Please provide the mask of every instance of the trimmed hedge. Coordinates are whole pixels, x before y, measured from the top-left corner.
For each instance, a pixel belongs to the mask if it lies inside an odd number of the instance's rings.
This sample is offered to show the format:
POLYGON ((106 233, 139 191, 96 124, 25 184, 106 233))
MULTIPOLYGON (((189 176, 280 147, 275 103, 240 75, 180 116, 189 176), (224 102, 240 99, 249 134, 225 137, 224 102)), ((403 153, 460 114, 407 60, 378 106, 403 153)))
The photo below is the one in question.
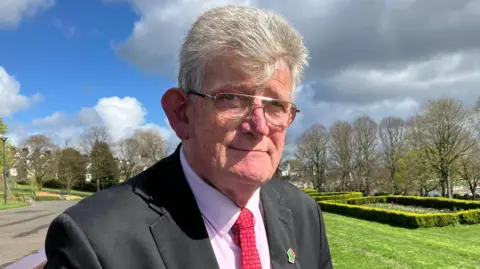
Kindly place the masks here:
POLYGON ((315 194, 319 192, 313 189, 303 188, 302 187, 302 191, 303 191, 308 194, 310 195, 311 194, 315 194))
POLYGON ((345 200, 355 198, 360 198, 363 196, 361 192, 349 192, 351 193, 334 194, 330 194, 324 195, 324 193, 320 193, 310 196, 313 198, 317 201, 334 200, 345 200))
POLYGON ((428 197, 406 196, 396 196, 392 195, 390 196, 372 196, 359 198, 355 198, 342 201, 340 200, 335 202, 357 205, 369 204, 374 203, 393 203, 404 205, 411 205, 415 206, 432 208, 441 209, 449 209, 455 211, 459 210, 480 209, 480 201, 472 201, 456 199, 452 199, 437 197, 428 197))
POLYGON ((388 202, 393 202, 404 205, 411 205, 441 209, 447 208, 452 210, 459 209, 469 210, 470 209, 480 209, 480 201, 472 201, 456 199, 452 199, 440 197, 427 197, 405 196, 388 196, 388 202))
POLYGON ((336 201, 320 201, 319 203, 323 211, 353 217, 364 219, 406 228, 418 228, 441 227, 450 225, 465 224, 476 224, 480 223, 480 209, 468 210, 452 213, 434 213, 424 214, 410 213, 398 211, 373 208, 357 205, 339 203, 336 201))
POLYGON ((36 196, 36 201, 59 201, 61 200, 60 197, 56 196, 36 196))
POLYGON ((307 189, 305 188, 301 190, 303 191, 309 195, 317 201, 332 200, 344 200, 354 198, 359 198, 363 196, 361 192, 319 192, 315 190, 311 189, 307 189))

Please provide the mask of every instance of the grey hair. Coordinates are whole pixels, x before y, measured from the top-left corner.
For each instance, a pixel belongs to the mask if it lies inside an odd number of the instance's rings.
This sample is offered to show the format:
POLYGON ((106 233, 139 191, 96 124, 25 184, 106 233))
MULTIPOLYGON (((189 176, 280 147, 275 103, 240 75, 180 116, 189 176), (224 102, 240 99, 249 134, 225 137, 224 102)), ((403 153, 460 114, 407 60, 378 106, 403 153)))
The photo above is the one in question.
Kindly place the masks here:
POLYGON ((209 10, 199 17, 193 24, 183 44, 180 54, 180 67, 178 80, 179 86, 184 90, 192 89, 201 90, 203 86, 203 80, 207 63, 221 57, 230 57, 235 60, 235 66, 253 78, 264 81, 272 77, 278 65, 285 65, 289 68, 292 78, 292 99, 294 95, 295 88, 299 85, 303 75, 304 69, 308 64, 308 51, 301 36, 293 26, 277 13, 252 7, 228 5, 209 10))

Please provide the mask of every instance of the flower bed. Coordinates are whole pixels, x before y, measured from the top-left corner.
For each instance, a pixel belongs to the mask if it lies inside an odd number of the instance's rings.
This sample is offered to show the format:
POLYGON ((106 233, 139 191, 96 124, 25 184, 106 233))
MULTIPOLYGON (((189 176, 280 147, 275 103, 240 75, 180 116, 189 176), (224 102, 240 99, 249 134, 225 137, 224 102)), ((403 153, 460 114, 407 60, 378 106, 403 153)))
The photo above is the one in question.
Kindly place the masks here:
POLYGON ((379 222, 401 227, 414 228, 441 227, 450 225, 467 224, 476 224, 480 223, 480 202, 441 198, 429 198, 409 196, 379 196, 375 197, 366 197, 341 200, 330 200, 318 201, 323 211, 379 222), (418 213, 407 212, 395 209, 381 208, 374 208, 365 205, 376 203, 390 203, 399 204, 403 206, 412 206, 436 209, 446 209, 450 212, 442 213, 440 212, 418 213))
POLYGON ((398 204, 391 202, 393 203, 378 203, 364 204, 364 206, 381 209, 393 210, 411 213, 419 213, 423 214, 430 213, 451 213, 456 212, 450 209, 442 209, 423 207, 419 206, 405 205, 398 204))

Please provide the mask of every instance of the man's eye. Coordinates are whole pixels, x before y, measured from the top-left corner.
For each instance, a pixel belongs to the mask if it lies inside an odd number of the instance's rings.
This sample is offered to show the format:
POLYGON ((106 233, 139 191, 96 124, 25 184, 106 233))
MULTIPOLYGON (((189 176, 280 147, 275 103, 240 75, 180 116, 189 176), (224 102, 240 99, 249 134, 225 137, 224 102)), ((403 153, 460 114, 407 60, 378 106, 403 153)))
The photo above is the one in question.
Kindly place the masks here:
POLYGON ((230 101, 235 99, 237 96, 232 94, 224 94, 220 97, 225 100, 230 100, 230 101))

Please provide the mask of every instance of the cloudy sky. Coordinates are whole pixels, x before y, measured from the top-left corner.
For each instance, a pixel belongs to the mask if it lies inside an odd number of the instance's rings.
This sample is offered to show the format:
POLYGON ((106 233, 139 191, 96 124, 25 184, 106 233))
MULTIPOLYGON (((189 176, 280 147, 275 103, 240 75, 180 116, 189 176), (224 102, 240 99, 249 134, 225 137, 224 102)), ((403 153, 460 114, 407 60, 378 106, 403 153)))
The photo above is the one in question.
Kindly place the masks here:
POLYGON ((480 93, 480 0, 298 0, 294 1, 284 0, 95 0, 83 1, 49 0, 0 0, 0 116, 8 123, 14 142, 34 133, 46 133, 58 141, 68 138, 75 138, 84 127, 102 123, 110 128, 113 138, 123 138, 137 128, 157 128, 173 145, 177 142, 163 114, 159 101, 165 89, 176 85, 177 57, 181 41, 190 25, 201 12, 215 6, 233 3, 272 9, 282 14, 295 25, 304 36, 312 58, 304 80, 297 93, 297 102, 302 112, 290 130, 294 137, 314 122, 319 122, 328 126, 336 119, 351 120, 360 115, 368 115, 377 120, 390 115, 408 117, 427 99, 445 96, 453 96, 471 105, 480 93))

